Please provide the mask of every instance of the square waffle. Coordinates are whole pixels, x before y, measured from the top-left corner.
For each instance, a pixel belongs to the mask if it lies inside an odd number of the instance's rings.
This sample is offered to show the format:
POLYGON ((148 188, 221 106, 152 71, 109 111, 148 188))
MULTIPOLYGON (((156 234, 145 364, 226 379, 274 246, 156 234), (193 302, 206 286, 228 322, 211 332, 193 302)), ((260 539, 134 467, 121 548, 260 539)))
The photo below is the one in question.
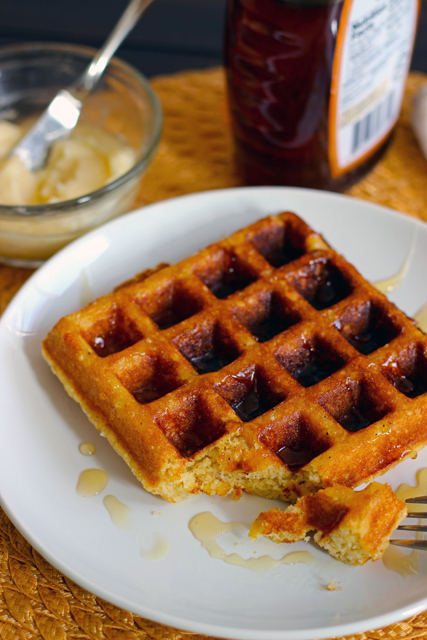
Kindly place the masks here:
POLYGON ((167 266, 134 279, 79 311, 61 319, 43 341, 43 354, 71 396, 78 401, 92 422, 108 439, 146 489, 172 502, 196 492, 223 495, 245 491, 266 497, 295 501, 298 497, 338 483, 352 488, 381 474, 408 456, 413 456, 427 443, 427 337, 404 315, 296 215, 288 212, 265 218, 173 266, 167 266))

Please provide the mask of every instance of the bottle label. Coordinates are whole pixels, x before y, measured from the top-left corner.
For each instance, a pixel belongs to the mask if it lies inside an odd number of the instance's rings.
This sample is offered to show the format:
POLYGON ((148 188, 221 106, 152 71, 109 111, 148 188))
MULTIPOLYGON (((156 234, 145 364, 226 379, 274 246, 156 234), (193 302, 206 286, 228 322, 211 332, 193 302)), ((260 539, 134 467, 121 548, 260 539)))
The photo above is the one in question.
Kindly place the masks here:
MULTIPOLYGON (((338 177, 360 164, 379 148, 395 124, 399 116, 415 37, 420 0, 345 0, 339 25, 333 64, 329 116, 329 157, 332 176, 338 177)), ((338 27, 332 23, 332 30, 338 27)))

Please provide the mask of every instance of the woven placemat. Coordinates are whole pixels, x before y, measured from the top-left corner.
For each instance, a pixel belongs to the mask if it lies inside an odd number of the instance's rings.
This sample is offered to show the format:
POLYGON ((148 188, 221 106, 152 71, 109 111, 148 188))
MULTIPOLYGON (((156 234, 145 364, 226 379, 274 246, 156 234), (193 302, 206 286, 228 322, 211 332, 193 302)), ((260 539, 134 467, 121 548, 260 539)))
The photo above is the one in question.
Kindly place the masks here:
MULTIPOLYGON (((55 569, 40 556, 19 533, 0 508, 0 639, 5 640, 154 640, 198 640, 201 636, 175 630, 142 618, 112 605, 84 590, 55 569)), ((155 79, 152 83, 162 102, 164 113, 164 132, 157 157, 143 180, 136 207, 175 196, 197 191, 240 186, 240 181, 233 164, 233 150, 226 105, 224 77, 222 68, 199 72, 188 72, 155 79)), ((405 213, 427 221, 427 163, 420 151, 408 122, 412 95, 427 79, 423 74, 410 74, 402 112, 393 142, 383 159, 365 179, 349 191, 351 195, 395 208, 405 213)), ((403 622, 379 630, 350 636, 347 640, 427 639, 427 611, 403 622)), ((33 271, 0 266, 0 313, 33 271)))

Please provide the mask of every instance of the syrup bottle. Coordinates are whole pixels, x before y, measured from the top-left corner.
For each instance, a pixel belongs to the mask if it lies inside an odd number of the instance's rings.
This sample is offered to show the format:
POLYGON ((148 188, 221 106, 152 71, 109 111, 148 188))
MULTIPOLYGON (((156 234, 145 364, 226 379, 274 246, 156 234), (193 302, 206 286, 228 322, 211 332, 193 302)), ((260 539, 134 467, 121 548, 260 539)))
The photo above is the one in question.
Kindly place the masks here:
POLYGON ((349 187, 362 177, 379 159, 386 149, 399 115, 415 37, 420 0, 228 0, 225 36, 225 60, 228 94, 238 167, 246 184, 258 185, 289 185, 341 191, 349 187))

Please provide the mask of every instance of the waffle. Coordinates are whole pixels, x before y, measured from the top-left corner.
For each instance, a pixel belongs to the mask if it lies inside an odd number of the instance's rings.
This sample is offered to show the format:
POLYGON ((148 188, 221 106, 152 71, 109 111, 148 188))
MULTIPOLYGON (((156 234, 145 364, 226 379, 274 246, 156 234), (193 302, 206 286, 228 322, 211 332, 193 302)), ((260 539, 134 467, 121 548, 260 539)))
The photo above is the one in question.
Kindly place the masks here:
POLYGON ((337 483, 351 488, 370 480, 421 449, 427 442, 427 337, 418 328, 296 215, 288 213, 267 217, 175 265, 144 274, 79 311, 61 319, 43 341, 43 354, 71 396, 77 400, 97 429, 104 434, 147 490, 173 502, 193 493, 240 495, 242 491, 291 501, 337 483))
POLYGON ((361 565, 370 560, 377 560, 383 555, 389 544, 390 536, 407 514, 407 505, 396 497, 390 486, 374 482, 363 490, 356 491, 340 485, 334 485, 316 493, 299 498, 295 505, 291 505, 285 510, 274 509, 261 513, 252 525, 249 534, 253 539, 263 535, 278 543, 285 542, 290 543, 305 539, 309 532, 315 531, 314 540, 335 558, 348 564, 361 565))

